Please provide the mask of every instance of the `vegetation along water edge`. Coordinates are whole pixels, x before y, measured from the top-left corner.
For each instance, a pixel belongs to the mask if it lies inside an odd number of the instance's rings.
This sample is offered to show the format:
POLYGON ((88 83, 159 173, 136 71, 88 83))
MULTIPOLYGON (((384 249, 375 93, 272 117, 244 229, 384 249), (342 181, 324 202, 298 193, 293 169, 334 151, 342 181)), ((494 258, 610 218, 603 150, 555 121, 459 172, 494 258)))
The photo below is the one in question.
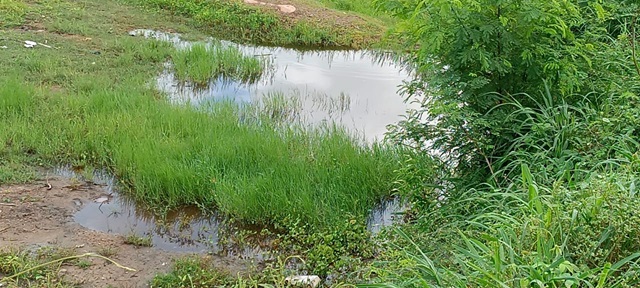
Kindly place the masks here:
MULTIPOLYGON (((553 0, 511 1, 477 0, 267 1, 271 4, 296 6, 296 12, 284 13, 273 6, 221 0, 16 1, 0 1, 0 94, 0 210, 19 209, 36 200, 10 192, 42 180, 41 170, 62 164, 82 169, 105 169, 118 179, 124 194, 161 216, 184 205, 196 205, 201 211, 216 212, 245 225, 261 228, 252 233, 268 238, 273 257, 245 270, 230 272, 211 255, 176 256, 171 268, 145 280, 151 287, 286 287, 285 277, 300 274, 320 275, 325 286, 403 287, 639 287, 640 239, 637 184, 640 169, 638 89, 640 82, 636 29, 640 7, 635 1, 575 1, 553 0), (392 49, 408 59, 414 76, 402 86, 399 94, 412 104, 401 122, 390 126, 385 141, 365 143, 337 125, 309 126, 286 123, 268 113, 245 113, 248 108, 226 100, 199 106, 174 104, 149 83, 170 64, 179 79, 201 85, 221 76, 245 83, 256 82, 272 63, 216 42, 180 48, 168 42, 129 36, 128 31, 139 28, 179 33, 196 42, 212 37, 244 43, 324 49, 392 49), (367 230, 366 217, 377 202, 396 194, 409 204, 401 223, 373 235, 367 230), (39 44, 33 48, 24 47, 25 39, 39 44)), ((93 257, 127 271, 126 257, 105 250, 85 252, 60 247, 15 247, 0 241, 0 283, 12 287, 74 287, 87 285, 59 271, 73 269, 94 269, 93 257)), ((127 242, 140 244, 139 251, 158 253, 143 236, 129 235, 127 242)))

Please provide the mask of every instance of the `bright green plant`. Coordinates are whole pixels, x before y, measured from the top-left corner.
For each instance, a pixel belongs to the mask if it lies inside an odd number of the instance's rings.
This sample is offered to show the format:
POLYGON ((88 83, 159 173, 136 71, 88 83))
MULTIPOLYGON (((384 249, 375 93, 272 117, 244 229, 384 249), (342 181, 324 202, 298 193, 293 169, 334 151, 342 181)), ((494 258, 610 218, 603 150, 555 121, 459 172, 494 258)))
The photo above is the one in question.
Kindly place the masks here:
POLYGON ((455 165, 455 176, 469 184, 478 184, 488 179, 503 186, 510 178, 499 179, 491 176, 511 163, 507 157, 514 150, 513 141, 533 127, 519 127, 527 116, 522 112, 512 119, 508 117, 527 109, 538 109, 540 103, 560 103, 571 110, 590 101, 598 105, 593 96, 614 90, 620 93, 633 93, 638 74, 633 69, 633 61, 624 61, 632 55, 626 41, 635 42, 632 30, 636 17, 615 15, 620 11, 632 7, 630 3, 613 1, 576 3, 562 0, 546 1, 498 1, 490 0, 434 1, 430 0, 408 1, 379 0, 378 5, 406 19, 398 32, 405 36, 418 72, 417 80, 405 87, 409 97, 414 96, 423 101, 423 107, 408 115, 391 133, 401 143, 411 142, 420 148, 440 152, 449 165, 455 165), (575 91, 599 91, 595 94, 575 95, 575 91))
POLYGON ((268 64, 265 60, 250 56, 244 55, 238 48, 231 46, 225 46, 219 42, 215 42, 208 46, 201 44, 196 44, 185 49, 178 49, 172 54, 172 58, 177 77, 182 80, 189 80, 201 85, 205 85, 210 81, 219 77, 224 77, 230 80, 245 83, 253 83, 259 80, 268 64))
MULTIPOLYGON (((412 241, 410 234, 399 232, 407 244, 398 248, 407 252, 406 256, 400 257, 402 265, 391 264, 399 269, 392 272, 383 266, 375 273, 394 280, 387 287, 601 287, 632 287, 636 285, 637 261, 640 256, 640 247, 635 244, 629 245, 637 236, 625 226, 634 227, 631 223, 625 224, 618 215, 628 207, 616 207, 620 202, 616 199, 597 201, 602 207, 595 207, 583 204, 594 202, 589 189, 579 193, 568 193, 543 186, 535 182, 528 166, 524 165, 520 168, 522 172, 518 185, 503 189, 493 188, 489 197, 484 197, 485 207, 484 211, 456 221, 457 232, 448 234, 450 243, 424 243, 412 241), (442 245, 453 248, 452 261, 448 262, 446 258, 435 258, 430 255, 442 255, 433 249, 442 249, 442 245), (586 219, 584 215, 595 215, 602 218, 602 222, 586 219), (615 236, 612 231, 622 233, 615 236), (612 212, 602 212, 608 208, 612 212), (612 225, 603 225, 606 221, 612 225)), ((443 208, 450 205, 465 206, 466 199, 450 201, 442 204, 443 208)), ((438 228, 430 228, 437 233, 443 232, 438 228)), ((381 285, 364 285, 378 287, 381 285)), ((632 223, 638 222, 632 218, 632 223)))

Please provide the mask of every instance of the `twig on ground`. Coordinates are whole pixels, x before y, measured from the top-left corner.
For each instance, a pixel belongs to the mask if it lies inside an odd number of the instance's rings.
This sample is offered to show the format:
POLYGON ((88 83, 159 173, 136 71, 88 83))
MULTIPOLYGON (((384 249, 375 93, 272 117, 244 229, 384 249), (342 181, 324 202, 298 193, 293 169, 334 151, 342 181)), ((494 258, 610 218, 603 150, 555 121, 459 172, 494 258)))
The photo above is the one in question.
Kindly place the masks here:
POLYGON ((0 279, 0 281, 4 281, 16 278, 31 271, 53 264, 57 263, 61 263, 65 261, 70 260, 77 259, 85 257, 95 257, 103 259, 113 264, 118 267, 132 272, 136 272, 136 270, 119 264, 113 260, 104 256, 95 253, 89 252, 91 253, 86 253, 78 255, 66 257, 58 259, 38 265, 4 278, 0 279))

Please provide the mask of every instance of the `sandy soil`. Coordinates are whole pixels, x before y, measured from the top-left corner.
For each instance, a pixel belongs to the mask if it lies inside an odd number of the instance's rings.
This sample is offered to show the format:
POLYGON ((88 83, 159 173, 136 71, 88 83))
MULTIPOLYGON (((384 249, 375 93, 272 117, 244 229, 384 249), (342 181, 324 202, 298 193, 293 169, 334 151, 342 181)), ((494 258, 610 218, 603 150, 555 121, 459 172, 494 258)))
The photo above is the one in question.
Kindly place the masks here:
MULTIPOLYGON (((154 248, 138 248, 124 243, 123 235, 112 235, 101 232, 88 230, 73 222, 73 214, 81 209, 83 205, 105 194, 104 187, 90 183, 57 177, 24 185, 0 186, 0 249, 22 248, 34 250, 43 246, 50 246, 74 249, 75 254, 94 252, 107 248, 116 253, 111 258, 120 264, 138 270, 134 272, 128 272, 99 258, 85 258, 94 264, 85 269, 70 265, 63 265, 60 271, 66 280, 77 283, 82 287, 148 287, 148 281, 156 274, 165 272, 171 269, 173 259, 186 256, 188 254, 164 251, 154 248)), ((245 263, 238 259, 212 256, 216 266, 233 273, 244 269, 245 263)))

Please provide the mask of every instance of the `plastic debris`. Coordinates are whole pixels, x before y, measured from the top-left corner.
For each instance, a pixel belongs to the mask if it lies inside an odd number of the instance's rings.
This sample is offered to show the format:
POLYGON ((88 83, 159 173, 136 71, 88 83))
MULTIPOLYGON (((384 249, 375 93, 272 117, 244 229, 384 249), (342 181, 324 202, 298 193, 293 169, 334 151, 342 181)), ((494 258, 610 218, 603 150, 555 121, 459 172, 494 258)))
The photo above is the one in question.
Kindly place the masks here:
POLYGON ((311 276, 290 276, 285 278, 285 285, 301 286, 313 288, 317 287, 320 284, 321 280, 319 276, 313 275, 309 275, 311 276))
POLYGON ((102 196, 94 200, 94 202, 98 203, 102 203, 101 204, 109 201, 110 200, 108 196, 102 196))
POLYGON ((8 47, 6 46, 0 46, 0 49, 8 49, 8 47))
POLYGON ((24 42, 24 47, 28 48, 32 48, 38 45, 48 48, 52 48, 54 47, 45 44, 39 43, 32 41, 27 40, 25 41, 24 42))

